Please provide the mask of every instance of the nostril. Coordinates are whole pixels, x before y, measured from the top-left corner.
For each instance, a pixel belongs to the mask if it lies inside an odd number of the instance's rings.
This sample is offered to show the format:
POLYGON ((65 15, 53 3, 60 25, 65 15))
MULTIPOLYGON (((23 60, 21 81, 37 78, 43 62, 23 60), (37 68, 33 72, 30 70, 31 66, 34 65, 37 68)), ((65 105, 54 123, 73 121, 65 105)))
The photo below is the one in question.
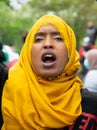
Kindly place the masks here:
POLYGON ((50 46, 50 48, 53 48, 53 46, 50 46))
POLYGON ((44 47, 45 49, 49 48, 53 48, 53 46, 49 45, 45 45, 44 47))

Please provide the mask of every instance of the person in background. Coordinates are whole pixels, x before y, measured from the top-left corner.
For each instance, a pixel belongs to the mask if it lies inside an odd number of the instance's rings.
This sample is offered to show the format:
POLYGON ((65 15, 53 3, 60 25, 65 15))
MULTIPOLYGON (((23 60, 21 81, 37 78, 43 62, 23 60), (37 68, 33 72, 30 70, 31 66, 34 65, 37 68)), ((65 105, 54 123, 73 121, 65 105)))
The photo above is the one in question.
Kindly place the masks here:
POLYGON ((0 62, 3 66, 7 67, 6 66, 3 62, 6 60, 6 57, 2 49, 3 49, 3 45, 0 41, 0 62))
POLYGON ((4 53, 2 49, 3 49, 3 45, 1 37, 0 38, 0 130, 3 123, 3 120, 1 110, 1 103, 2 93, 3 87, 5 82, 8 77, 8 67, 3 63, 6 59, 5 53, 4 53))
POLYGON ((3 120, 1 110, 1 101, 3 88, 4 84, 8 77, 8 69, 9 68, 5 67, 6 66, 1 63, 0 64, 0 129, 1 129, 3 122, 3 120))
POLYGON ((94 45, 95 45, 97 37, 97 29, 94 24, 93 21, 88 21, 87 24, 87 34, 90 39, 89 42, 94 45))
POLYGON ((79 49, 78 51, 80 56, 80 61, 81 65, 80 69, 78 73, 80 78, 83 80, 85 75, 86 75, 87 70, 86 69, 83 64, 84 62, 85 56, 84 58, 84 53, 90 50, 91 49, 96 49, 97 47, 94 45, 89 43, 91 42, 89 42, 90 38, 88 37, 84 37, 82 40, 82 44, 79 49))
POLYGON ((84 59, 83 65, 86 70, 86 73, 83 80, 83 87, 81 91, 82 95, 82 111, 83 111, 81 116, 79 116, 75 123, 73 124, 75 125, 70 126, 70 128, 66 130, 81 130, 79 129, 84 130, 97 130, 97 49, 92 49, 84 53, 85 61, 84 59))
POLYGON ((90 50, 84 54, 85 58, 84 63, 84 67, 86 68, 87 72, 84 78, 84 88, 87 88, 92 91, 92 90, 96 92, 97 92, 97 49, 92 49, 90 50))
POLYGON ((76 49, 76 41, 74 33, 72 29, 64 20, 59 17, 55 15, 45 15, 38 20, 33 26, 29 32, 20 54, 20 57, 16 64, 9 69, 8 78, 4 86, 2 98, 2 111, 4 122, 1 130, 37 130, 60 129, 73 124, 76 119, 80 116, 82 112, 81 99, 82 99, 81 94, 82 82, 77 75, 77 72, 80 67, 79 55, 76 49))
POLYGON ((78 51, 80 56, 80 62, 83 66, 84 57, 84 53, 90 50, 91 49, 95 49, 96 47, 96 46, 90 43, 90 38, 88 37, 84 37, 82 41, 82 44, 78 51))
POLYGON ((7 45, 3 45, 3 51, 6 57, 6 61, 5 59, 4 64, 7 64, 5 65, 9 68, 13 66, 18 60, 19 59, 19 55, 16 51, 16 49, 14 45, 13 44, 9 44, 7 45))
POLYGON ((62 130, 97 130, 97 92, 92 90, 93 91, 91 91, 86 88, 82 88, 81 90, 82 100, 81 105, 82 103, 82 113, 73 124, 73 125, 66 127, 63 129, 59 129, 62 130))

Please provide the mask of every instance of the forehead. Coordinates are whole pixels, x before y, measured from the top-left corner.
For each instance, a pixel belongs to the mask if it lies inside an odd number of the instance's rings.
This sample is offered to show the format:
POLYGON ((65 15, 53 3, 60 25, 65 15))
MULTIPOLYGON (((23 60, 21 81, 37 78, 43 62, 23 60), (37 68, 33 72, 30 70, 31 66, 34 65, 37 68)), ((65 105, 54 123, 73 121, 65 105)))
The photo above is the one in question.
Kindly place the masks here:
POLYGON ((58 31, 55 26, 51 24, 49 24, 41 26, 37 32, 37 33, 46 32, 58 32, 58 31))

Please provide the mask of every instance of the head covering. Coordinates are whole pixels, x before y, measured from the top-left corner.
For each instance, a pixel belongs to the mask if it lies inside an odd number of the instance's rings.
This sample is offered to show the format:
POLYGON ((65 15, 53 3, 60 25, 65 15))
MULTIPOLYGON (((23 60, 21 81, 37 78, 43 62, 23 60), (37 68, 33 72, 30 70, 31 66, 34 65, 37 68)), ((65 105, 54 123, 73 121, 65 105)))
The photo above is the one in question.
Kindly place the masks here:
POLYGON ((72 30, 62 19, 57 16, 53 15, 46 15, 42 17, 41 17, 31 29, 28 34, 24 45, 21 51, 20 58, 16 65, 12 67, 9 71, 9 78, 5 84, 3 93, 2 104, 3 117, 5 122, 4 121, 3 130, 4 130, 4 127, 9 129, 8 130, 16 129, 23 130, 30 130, 35 129, 46 130, 49 128, 61 128, 72 124, 75 120, 81 113, 82 112, 81 105, 81 98, 80 91, 82 84, 81 80, 77 77, 76 73, 80 66, 78 53, 76 51, 76 43, 75 36, 72 30), (55 26, 62 36, 63 39, 66 44, 68 51, 69 61, 65 68, 64 67, 64 71, 60 77, 56 79, 51 81, 47 81, 36 75, 34 69, 32 65, 31 54, 31 49, 34 42, 34 37, 39 28, 44 25, 49 24, 49 23, 55 26))
POLYGON ((88 61, 86 62, 88 62, 88 67, 89 65, 88 69, 95 69, 96 68, 97 70, 97 49, 92 49, 88 51, 85 53, 85 58, 86 58, 84 62, 88 61))

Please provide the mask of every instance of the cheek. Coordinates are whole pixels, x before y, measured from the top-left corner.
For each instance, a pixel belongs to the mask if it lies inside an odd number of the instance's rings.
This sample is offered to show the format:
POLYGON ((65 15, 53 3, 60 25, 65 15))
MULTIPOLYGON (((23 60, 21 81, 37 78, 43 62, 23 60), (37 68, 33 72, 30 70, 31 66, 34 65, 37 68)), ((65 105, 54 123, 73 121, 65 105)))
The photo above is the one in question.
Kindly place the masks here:
POLYGON ((32 60, 34 60, 35 54, 35 52, 33 48, 32 47, 31 54, 32 60))
POLYGON ((59 57, 61 61, 60 62, 64 65, 62 66, 66 66, 66 65, 68 61, 68 51, 66 47, 67 46, 63 46, 60 53, 59 57))
POLYGON ((32 63, 34 67, 37 63, 38 59, 39 56, 38 55, 39 53, 37 52, 39 52, 36 47, 33 46, 31 51, 32 63))
POLYGON ((34 58, 38 57, 39 51, 40 53, 40 48, 36 45, 34 44, 32 47, 31 52, 32 58, 36 59, 34 58))
POLYGON ((34 44, 32 47, 31 53, 32 61, 32 65, 35 71, 38 71, 41 65, 41 47, 42 49, 41 45, 37 44, 34 44))

